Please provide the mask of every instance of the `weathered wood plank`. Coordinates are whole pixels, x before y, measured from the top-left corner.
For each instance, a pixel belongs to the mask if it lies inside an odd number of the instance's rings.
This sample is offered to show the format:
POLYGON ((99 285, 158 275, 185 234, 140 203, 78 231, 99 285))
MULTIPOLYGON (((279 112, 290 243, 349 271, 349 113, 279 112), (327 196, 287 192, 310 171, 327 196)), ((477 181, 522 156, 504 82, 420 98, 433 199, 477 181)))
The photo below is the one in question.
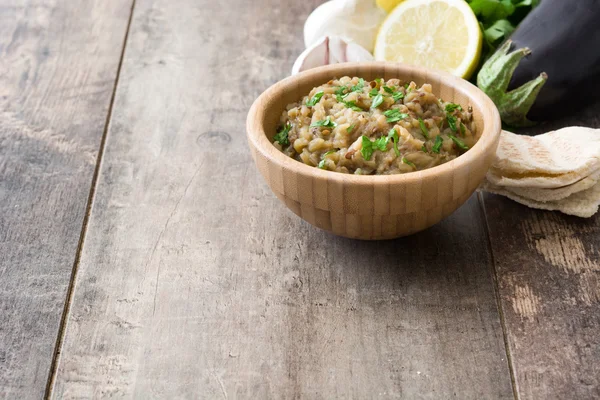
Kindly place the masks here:
POLYGON ((117 396, 144 398, 370 398, 376 396, 414 398, 513 398, 491 273, 492 269, 481 210, 475 197, 448 220, 421 234, 392 242, 358 242, 331 236, 304 223, 279 203, 255 170, 246 143, 244 126, 247 109, 263 88, 288 74, 295 55, 300 51, 302 23, 316 2, 298 2, 230 0, 227 6, 211 0, 191 1, 143 0, 137 2, 80 267, 53 391, 53 398, 117 396), (237 10, 234 25, 231 10, 237 10))
MULTIPOLYGON (((485 194, 484 199, 508 341, 518 393, 522 399, 591 399, 600 397, 600 220, 598 215, 588 220, 568 216, 555 212, 533 210, 499 196, 485 194)), ((565 126, 578 125, 600 127, 600 103, 564 120, 536 127, 527 132, 539 133, 565 126)))
POLYGON ((85 211, 97 154, 106 120, 131 6, 131 1, 103 0, 83 2, 58 1, 26 2, 8 0, 0 5, 0 398, 20 399, 41 398, 45 390, 85 211))

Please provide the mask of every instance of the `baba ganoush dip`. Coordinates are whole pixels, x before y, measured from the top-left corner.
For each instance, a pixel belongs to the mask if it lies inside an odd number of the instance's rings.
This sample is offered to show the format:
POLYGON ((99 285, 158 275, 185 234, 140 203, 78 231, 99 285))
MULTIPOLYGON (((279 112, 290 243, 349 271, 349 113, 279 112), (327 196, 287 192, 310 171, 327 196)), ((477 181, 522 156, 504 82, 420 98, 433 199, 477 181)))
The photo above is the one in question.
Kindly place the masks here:
POLYGON ((305 164, 327 170, 345 173, 364 175, 408 173, 434 167, 452 160, 471 148, 478 139, 474 127, 471 108, 441 100, 434 95, 430 84, 423 84, 419 89, 414 82, 405 83, 397 79, 368 81, 357 77, 341 77, 314 88, 298 103, 289 104, 280 119, 280 128, 274 137, 273 144, 285 154, 305 164))

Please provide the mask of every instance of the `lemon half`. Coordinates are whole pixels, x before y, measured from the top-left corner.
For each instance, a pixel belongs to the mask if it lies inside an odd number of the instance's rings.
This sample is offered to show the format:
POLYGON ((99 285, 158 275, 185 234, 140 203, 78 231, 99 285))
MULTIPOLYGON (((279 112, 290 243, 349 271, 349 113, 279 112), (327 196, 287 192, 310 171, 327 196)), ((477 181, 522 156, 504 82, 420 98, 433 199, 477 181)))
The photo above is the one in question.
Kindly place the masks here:
POLYGON ((463 0, 406 0, 398 5, 388 16, 381 25, 376 39, 374 55, 377 60, 399 62, 441 70, 468 79, 477 67, 481 52, 482 37, 479 25, 476 17, 467 3, 463 0))

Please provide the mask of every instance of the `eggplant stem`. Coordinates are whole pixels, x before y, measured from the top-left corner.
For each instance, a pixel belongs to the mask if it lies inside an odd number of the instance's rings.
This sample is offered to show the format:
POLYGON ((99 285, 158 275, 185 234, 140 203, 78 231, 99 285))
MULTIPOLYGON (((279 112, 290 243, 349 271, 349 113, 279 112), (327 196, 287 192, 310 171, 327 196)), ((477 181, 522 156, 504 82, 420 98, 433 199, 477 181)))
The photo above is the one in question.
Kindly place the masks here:
POLYGON ((530 126, 536 124, 526 118, 526 117, 548 77, 546 73, 542 73, 536 78, 507 93, 508 86, 515 70, 522 59, 531 53, 530 49, 525 47, 509 53, 512 41, 508 39, 486 62, 482 67, 477 77, 477 84, 494 102, 498 108, 502 120, 505 124, 517 127, 530 126))

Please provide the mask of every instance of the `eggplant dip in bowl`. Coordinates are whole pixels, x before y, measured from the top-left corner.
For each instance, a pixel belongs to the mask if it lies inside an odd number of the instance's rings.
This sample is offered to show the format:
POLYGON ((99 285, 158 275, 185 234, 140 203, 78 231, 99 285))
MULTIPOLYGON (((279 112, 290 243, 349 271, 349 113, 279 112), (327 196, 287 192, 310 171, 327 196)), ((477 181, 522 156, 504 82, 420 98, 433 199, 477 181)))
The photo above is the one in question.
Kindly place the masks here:
POLYGON ((415 82, 404 82, 398 78, 386 80, 379 78, 369 81, 362 78, 346 76, 313 88, 301 101, 287 105, 280 119, 281 126, 274 138, 274 145, 285 154, 305 164, 326 170, 359 175, 379 175, 407 173, 431 168, 455 159, 474 145, 478 138, 472 122, 471 107, 441 100, 433 93, 431 84, 425 83, 418 87, 415 82))
POLYGON ((425 229, 451 214, 471 196, 483 180, 495 156, 501 129, 499 113, 491 100, 475 86, 450 74, 396 63, 362 62, 335 64, 309 70, 276 83, 259 96, 248 113, 247 132, 249 147, 257 168, 275 195, 293 212, 311 224, 338 235, 366 240, 387 239, 408 235, 425 229))

